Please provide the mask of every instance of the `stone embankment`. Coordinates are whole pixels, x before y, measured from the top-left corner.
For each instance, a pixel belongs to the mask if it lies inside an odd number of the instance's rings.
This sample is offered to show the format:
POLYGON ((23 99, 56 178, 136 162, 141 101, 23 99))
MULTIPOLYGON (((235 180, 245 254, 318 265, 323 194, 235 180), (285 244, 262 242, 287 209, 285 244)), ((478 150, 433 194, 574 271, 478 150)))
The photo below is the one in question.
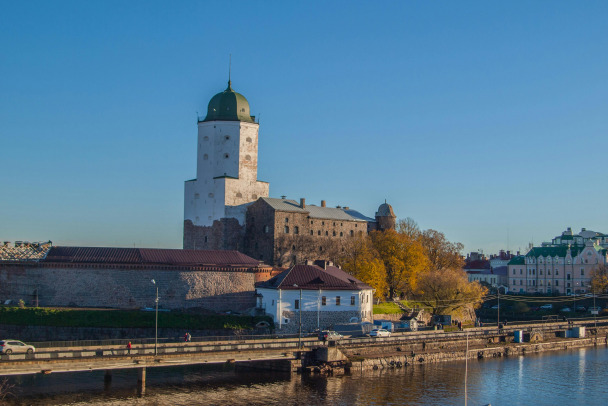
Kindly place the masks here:
MULTIPOLYGON (((468 359, 478 359, 528 355, 541 352, 563 350, 591 346, 608 345, 608 328, 588 329, 586 338, 562 338, 556 333, 539 338, 532 336, 533 342, 514 343, 512 334, 506 334, 487 337, 471 337, 468 341, 468 352, 466 332, 460 333, 460 337, 447 340, 439 338, 408 341, 379 343, 375 345, 337 345, 338 350, 350 361, 347 363, 341 362, 335 362, 332 370, 343 371, 356 371, 399 368, 419 364, 425 364, 449 361, 459 361, 468 359)), ((317 363, 316 368, 307 368, 310 372, 327 370, 326 364, 332 365, 331 361, 317 363)))

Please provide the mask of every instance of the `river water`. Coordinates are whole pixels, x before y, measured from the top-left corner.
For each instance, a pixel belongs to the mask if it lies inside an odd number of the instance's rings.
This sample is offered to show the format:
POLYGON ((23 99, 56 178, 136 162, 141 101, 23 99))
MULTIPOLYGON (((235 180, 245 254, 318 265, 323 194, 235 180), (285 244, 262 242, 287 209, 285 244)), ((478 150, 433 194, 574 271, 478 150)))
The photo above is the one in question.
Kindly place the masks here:
MULTIPOLYGON (((464 405, 465 393, 464 377, 465 365, 463 361, 423 365, 415 365, 393 370, 356 372, 349 375, 326 377, 294 375, 290 376, 255 372, 239 372, 220 366, 160 368, 147 368, 147 395, 138 398, 136 391, 136 371, 115 371, 110 385, 104 384, 103 372, 40 375, 11 378, 15 395, 8 404, 15 405, 185 405, 448 405, 464 405)), ((599 405, 608 403, 608 349, 604 347, 588 348, 515 357, 469 361, 468 366, 468 405, 599 405)))

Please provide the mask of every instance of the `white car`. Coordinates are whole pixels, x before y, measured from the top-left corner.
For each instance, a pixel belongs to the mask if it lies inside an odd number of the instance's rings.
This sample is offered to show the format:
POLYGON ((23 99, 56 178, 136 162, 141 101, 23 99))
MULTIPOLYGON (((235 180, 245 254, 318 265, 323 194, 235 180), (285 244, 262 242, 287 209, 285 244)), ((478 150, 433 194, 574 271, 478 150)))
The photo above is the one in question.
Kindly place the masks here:
POLYGON ((553 309, 553 305, 551 304, 546 304, 541 306, 540 305, 540 309, 547 310, 553 309))
POLYGON ((369 334, 368 332, 368 336, 373 337, 390 337, 391 333, 387 330, 385 329, 373 329, 369 334))
POLYGON ((35 347, 31 345, 28 345, 20 341, 16 340, 12 340, 0 340, 0 354, 23 353, 31 354, 35 352, 35 347))

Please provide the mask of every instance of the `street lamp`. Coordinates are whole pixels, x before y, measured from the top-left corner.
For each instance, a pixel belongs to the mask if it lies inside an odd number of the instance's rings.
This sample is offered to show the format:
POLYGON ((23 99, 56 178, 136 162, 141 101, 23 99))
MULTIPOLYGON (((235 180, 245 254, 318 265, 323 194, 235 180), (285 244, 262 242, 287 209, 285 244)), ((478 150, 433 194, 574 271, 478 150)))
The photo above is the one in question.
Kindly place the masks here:
MULTIPOLYGON (((299 292, 299 334, 298 349, 302 348, 301 344, 302 334, 302 290, 300 287, 299 292)), ((298 285, 294 283, 293 287, 298 287, 298 285)))
POLYGON ((159 300, 158 291, 158 286, 153 278, 151 281, 156 287, 156 294, 155 305, 156 303, 155 310, 155 343, 154 352, 155 356, 157 355, 157 351, 158 331, 158 304, 159 300))

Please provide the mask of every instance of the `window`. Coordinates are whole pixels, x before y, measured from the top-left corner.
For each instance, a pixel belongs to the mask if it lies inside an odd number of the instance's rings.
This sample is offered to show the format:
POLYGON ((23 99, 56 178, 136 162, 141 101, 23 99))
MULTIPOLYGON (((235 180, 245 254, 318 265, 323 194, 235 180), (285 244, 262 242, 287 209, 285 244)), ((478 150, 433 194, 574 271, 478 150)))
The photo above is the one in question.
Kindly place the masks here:
POLYGON ((335 237, 336 236, 336 232, 334 230, 332 234, 334 234, 331 236, 335 237))
POLYGON ((313 219, 312 221, 311 219, 311 225, 315 224, 314 223, 313 219))
POLYGON ((341 300, 340 296, 336 296, 336 306, 339 306, 340 304, 340 298, 341 300))
POLYGON ((513 270, 513 275, 517 274, 516 273, 516 271, 514 268, 513 270))
POLYGON ((559 286, 559 280, 556 280, 555 282, 555 286, 559 286))
POLYGON ((340 237, 343 237, 343 232, 340 232, 340 237))
POLYGON ((251 137, 247 137, 246 140, 246 142, 250 142, 251 143, 252 142, 252 138, 251 137))
POLYGON ((325 235, 328 236, 328 231, 327 232, 326 230, 325 235))
POLYGON ((300 308, 300 303, 298 299, 296 299, 295 302, 295 308, 296 310, 300 308))
POLYGON ((298 226, 294 226, 294 234, 299 234, 299 228, 298 226))
POLYGON ((351 296, 351 305, 355 305, 355 296, 351 296))
POLYGON ((257 194, 252 194, 252 198, 253 200, 257 200, 258 198, 257 194))
POLYGON ((207 243, 208 241, 208 236, 205 236, 204 238, 204 242, 207 243))
POLYGON ((321 301, 321 305, 324 306, 326 305, 326 296, 322 296, 321 301))
POLYGON ((584 269, 581 269, 581 276, 584 276, 585 272, 584 274, 584 269))
POLYGON ((225 159, 228 159, 229 158, 229 154, 227 153, 225 153, 224 156, 225 159))
POLYGON ((313 234, 314 236, 314 232, 312 229, 310 232, 311 237, 313 234))
POLYGON ((289 222, 289 218, 286 217, 285 219, 285 223, 288 223, 289 222))
POLYGON ((236 195, 237 198, 242 198, 242 194, 239 192, 237 192, 236 195))
POLYGON ((325 224, 323 220, 322 223, 323 226, 325 224))
POLYGON ((541 269, 540 271, 540 275, 543 275, 543 271, 541 269))
POLYGON ((321 235, 321 231, 319 230, 318 229, 317 235, 321 236, 319 235, 321 235))
POLYGON ((250 155, 246 155, 245 158, 246 161, 251 161, 251 156, 250 155))
POLYGON ((523 273, 523 269, 520 269, 520 275, 524 274, 523 273))
POLYGON ((204 154, 203 157, 204 160, 208 160, 208 154, 204 154))
POLYGON ((226 141, 230 140, 230 136, 228 135, 226 135, 225 138, 226 141))
POLYGON ((350 236, 353 237, 354 235, 354 231, 352 230, 350 230, 350 236))
POLYGON ((570 280, 571 279, 571 275, 569 274, 567 274, 567 280, 570 280))
POLYGON ((555 270, 555 274, 556 276, 560 274, 559 273, 558 270, 555 270))
POLYGON ((269 233, 269 227, 270 226, 266 225, 264 227, 264 233, 269 233))
POLYGON ((289 232, 289 228, 290 227, 286 226, 284 228, 284 233, 288 234, 289 232))

